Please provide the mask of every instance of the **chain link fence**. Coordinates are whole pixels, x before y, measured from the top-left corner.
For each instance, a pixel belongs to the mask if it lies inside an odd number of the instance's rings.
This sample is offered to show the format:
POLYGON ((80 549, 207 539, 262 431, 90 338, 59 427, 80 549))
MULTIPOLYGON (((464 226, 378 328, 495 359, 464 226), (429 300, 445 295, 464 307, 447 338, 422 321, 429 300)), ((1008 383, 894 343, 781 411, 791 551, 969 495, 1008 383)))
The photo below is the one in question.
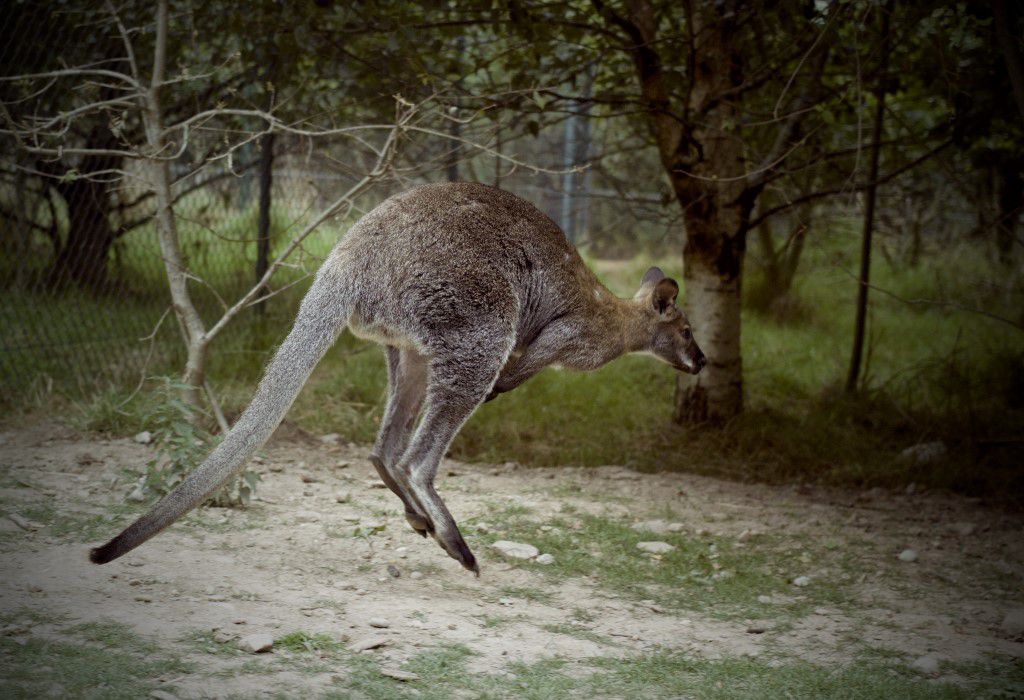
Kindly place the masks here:
MULTIPOLYGON (((128 74, 116 12, 134 13, 129 24, 141 58, 153 18, 145 8, 83 2, 58 5, 17 2, 1 21, 10 40, 0 47, 0 381, 3 404, 14 405, 51 392, 86 394, 106 385, 133 386, 143 373, 177 373, 185 359, 176 315, 171 312, 164 258, 154 225, 155 198, 145 179, 146 158, 119 155, 126 147, 139 154, 145 131, 139 108, 106 107, 124 102, 115 78, 88 73, 95 68, 128 74), (87 67, 82 76, 66 77, 69 67, 87 67)), ((277 271, 268 290, 272 297, 235 318, 214 352, 223 352, 234 336, 247 336, 245 352, 266 353, 286 330, 309 275, 334 243, 358 216, 390 193, 424 182, 455 178, 500 185, 532 201, 563 227, 574 242, 599 254, 634 254, 641 224, 655 244, 680 235, 677 208, 667 206, 655 175, 652 182, 616 180, 616 158, 637 157, 616 135, 570 111, 515 134, 498 120, 486 121, 483 132, 469 120, 453 122, 451 102, 438 106, 432 136, 404 142, 392 171, 355 200, 350 211, 321 225, 277 271), (501 148, 517 160, 502 161, 501 148), (631 205, 621 206, 629 188, 631 205), (601 156, 606 150, 625 155, 601 156)), ((174 213, 196 307, 208 325, 249 289, 296 232, 366 173, 373 163, 373 147, 288 133, 268 133, 265 122, 235 121, 205 133, 196 129, 170 162, 174 213), (218 149, 231 152, 228 158, 209 158, 218 149)), ((218 107, 225 96, 206 87, 220 76, 215 74, 179 100, 193 113, 218 107)), ((348 106, 354 120, 380 119, 348 106)), ((239 81, 235 96, 248 88, 239 81)), ((658 173, 656 163, 643 171, 658 173)))

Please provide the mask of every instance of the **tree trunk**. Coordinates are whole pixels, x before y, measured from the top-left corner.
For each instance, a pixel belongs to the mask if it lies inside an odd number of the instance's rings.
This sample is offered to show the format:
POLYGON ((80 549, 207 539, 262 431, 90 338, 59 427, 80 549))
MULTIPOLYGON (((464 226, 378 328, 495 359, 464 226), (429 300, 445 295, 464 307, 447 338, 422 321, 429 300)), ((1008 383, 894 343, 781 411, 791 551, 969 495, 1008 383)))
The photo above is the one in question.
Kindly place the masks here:
MULTIPOLYGON (((260 159, 259 186, 258 227, 255 272, 255 279, 258 284, 268 270, 269 260, 273 172, 275 133, 271 131, 260 138, 261 155, 260 159)), ((265 313, 265 304, 257 304, 256 309, 259 314, 265 313)))
POLYGON ((721 422, 739 414, 743 408, 742 369, 740 346, 740 329, 741 279, 739 275, 728 277, 721 275, 715 265, 689 258, 684 273, 686 312, 701 347, 708 359, 708 367, 697 376, 680 375, 675 396, 675 421, 682 423, 721 422))
MULTIPOLYGON (((82 289, 102 291, 108 286, 107 264, 110 250, 115 238, 111 225, 112 202, 108 183, 91 178, 89 174, 119 168, 120 159, 110 156, 84 158, 80 166, 81 175, 73 180, 59 181, 53 187, 66 204, 68 220, 67 236, 57 253, 47 276, 47 285, 56 288, 72 285, 82 289)), ((98 125, 91 130, 87 147, 99 149, 116 147, 116 143, 105 125, 98 125)), ((52 170, 56 163, 47 169, 52 170)))
MULTIPOLYGON (((187 357, 183 380, 186 387, 183 398, 193 406, 200 409, 202 403, 201 397, 205 379, 205 363, 208 340, 202 320, 192 301, 188 287, 187 269, 181 252, 173 209, 172 182, 169 161, 152 157, 145 163, 150 186, 154 193, 156 201, 155 224, 169 285, 173 308, 185 341, 187 357)), ((159 95, 165 73, 168 20, 168 0, 160 0, 157 7, 153 76, 146 98, 146 107, 143 115, 148 147, 151 154, 165 153, 167 144, 164 138, 163 116, 159 95)))
POLYGON ((724 422, 738 415, 744 406, 740 341, 741 276, 748 221, 759 189, 750 189, 742 175, 747 168, 743 144, 733 128, 740 120, 739 100, 716 100, 717 96, 742 80, 742 63, 732 39, 735 28, 730 21, 714 16, 715 11, 705 8, 694 11, 694 31, 703 36, 691 93, 692 108, 703 113, 703 123, 689 134, 691 143, 680 148, 666 168, 684 216, 686 239, 683 254, 684 276, 684 310, 694 330, 694 334, 709 362, 699 375, 679 375, 675 399, 675 418, 678 423, 724 422))
POLYGON ((564 172, 562 176, 562 183, 560 221, 561 228, 570 242, 575 244, 575 233, 573 229, 573 197, 575 186, 575 178, 576 174, 572 169, 576 164, 575 160, 576 152, 576 122, 578 118, 575 114, 570 114, 565 121, 562 166, 564 172))
POLYGON ((882 30, 881 73, 875 93, 876 102, 872 133, 872 144, 869 169, 869 184, 866 191, 866 203, 861 250, 861 258, 852 354, 845 388, 847 393, 855 392, 858 386, 863 350, 870 277, 870 265, 880 153, 884 119, 886 91, 884 81, 888 66, 889 32, 889 23, 892 6, 891 0, 882 10, 882 30))

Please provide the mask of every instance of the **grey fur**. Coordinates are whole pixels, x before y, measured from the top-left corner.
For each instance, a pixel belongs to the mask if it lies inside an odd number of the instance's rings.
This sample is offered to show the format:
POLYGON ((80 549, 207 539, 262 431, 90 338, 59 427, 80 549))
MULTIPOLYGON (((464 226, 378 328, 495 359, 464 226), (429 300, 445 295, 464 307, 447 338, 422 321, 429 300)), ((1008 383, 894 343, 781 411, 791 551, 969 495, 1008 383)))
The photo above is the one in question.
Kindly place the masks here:
POLYGON ((479 184, 449 183, 421 186, 388 199, 358 221, 332 251, 302 303, 295 325, 272 361, 250 405, 219 447, 174 491, 111 542, 92 551, 91 560, 103 564, 134 548, 200 503, 238 471, 278 425, 314 367, 347 323, 354 334, 386 345, 390 394, 372 460, 383 480, 403 501, 410 525, 421 534, 431 534, 450 555, 472 571, 480 571, 453 518, 433 486, 438 465, 457 432, 480 403, 512 390, 548 365, 558 364, 571 369, 592 370, 627 352, 649 352, 680 370, 697 373, 707 362, 690 333, 687 320, 674 303, 678 286, 655 267, 648 271, 633 299, 618 299, 600 284, 556 225, 530 204, 507 192, 479 184))

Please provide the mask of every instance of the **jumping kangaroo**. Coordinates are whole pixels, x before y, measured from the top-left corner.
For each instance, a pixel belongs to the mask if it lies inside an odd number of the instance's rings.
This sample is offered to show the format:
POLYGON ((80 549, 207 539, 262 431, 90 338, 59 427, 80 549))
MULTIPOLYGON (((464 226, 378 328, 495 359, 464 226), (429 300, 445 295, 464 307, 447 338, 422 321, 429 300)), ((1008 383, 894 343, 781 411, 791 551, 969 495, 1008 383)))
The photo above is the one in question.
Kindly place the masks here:
POLYGON ((314 368, 347 325, 356 336, 385 345, 389 386, 387 404, 371 460, 385 483, 403 502, 408 523, 421 535, 431 534, 449 555, 479 576, 478 564, 433 484, 438 466, 458 430, 480 404, 512 390, 549 365, 591 371, 628 352, 647 352, 684 372, 697 374, 707 363, 675 301, 680 287, 657 268, 648 269, 634 298, 618 299, 599 282, 555 223, 529 203, 505 191, 480 184, 448 183, 425 185, 391 197, 360 219, 331 251, 300 306, 295 324, 269 365, 248 407, 209 457, 155 507, 106 544, 90 551, 90 561, 101 564, 120 557, 170 525, 226 483, 273 433, 314 368))

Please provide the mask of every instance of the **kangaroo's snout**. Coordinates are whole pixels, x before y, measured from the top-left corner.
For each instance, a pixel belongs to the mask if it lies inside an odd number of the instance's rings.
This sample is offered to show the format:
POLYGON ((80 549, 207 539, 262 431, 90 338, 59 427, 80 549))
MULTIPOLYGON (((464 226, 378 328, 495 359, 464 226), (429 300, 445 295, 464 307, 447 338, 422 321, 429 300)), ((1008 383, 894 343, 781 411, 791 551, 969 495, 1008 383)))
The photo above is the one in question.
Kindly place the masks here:
POLYGON ((676 365, 677 369, 680 369, 685 372, 694 375, 699 374, 707 363, 707 358, 701 350, 697 349, 695 353, 690 357, 685 357, 681 363, 676 365))

